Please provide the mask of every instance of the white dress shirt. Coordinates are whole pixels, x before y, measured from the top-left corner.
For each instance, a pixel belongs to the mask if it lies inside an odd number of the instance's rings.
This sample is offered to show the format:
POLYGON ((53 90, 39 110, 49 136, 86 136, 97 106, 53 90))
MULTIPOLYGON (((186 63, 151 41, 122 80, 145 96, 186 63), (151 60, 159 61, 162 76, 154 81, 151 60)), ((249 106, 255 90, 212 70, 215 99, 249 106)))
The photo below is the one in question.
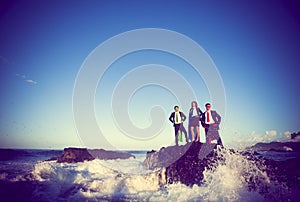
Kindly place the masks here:
POLYGON ((179 111, 177 112, 175 112, 174 120, 175 124, 181 124, 182 122, 181 117, 179 111), (176 116, 178 116, 178 121, 176 121, 176 116))
POLYGON ((198 116, 197 110, 198 109, 194 107, 193 110, 192 116, 198 116))

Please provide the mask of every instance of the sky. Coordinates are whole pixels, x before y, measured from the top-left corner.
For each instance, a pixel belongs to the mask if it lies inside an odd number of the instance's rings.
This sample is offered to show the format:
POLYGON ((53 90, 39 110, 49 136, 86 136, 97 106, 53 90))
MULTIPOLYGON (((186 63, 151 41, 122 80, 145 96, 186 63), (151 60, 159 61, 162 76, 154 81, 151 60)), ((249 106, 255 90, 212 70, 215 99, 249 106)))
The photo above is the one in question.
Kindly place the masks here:
MULTIPOLYGON (((1 0, 0 5, 0 96, 0 148, 62 148, 71 146, 82 147, 98 147, 118 149, 155 149, 174 144, 173 126, 168 120, 174 105, 180 105, 181 110, 187 115, 190 106, 186 103, 183 107, 179 98, 183 97, 189 101, 197 100, 202 111, 206 102, 212 102, 212 108, 221 113, 222 119, 220 134, 226 146, 233 147, 261 142, 278 140, 287 141, 291 133, 300 131, 299 85, 300 61, 300 3, 296 1, 163 1, 69 1, 17 1, 1 0), (211 92, 205 81, 188 62, 173 54, 158 50, 141 50, 127 54, 112 62, 98 82, 94 89, 84 89, 88 92, 93 92, 94 102, 91 108, 102 136, 95 138, 99 131, 88 130, 89 134, 84 134, 77 128, 89 126, 89 117, 78 123, 74 114, 74 91, 79 74, 89 58, 101 44, 118 35, 134 30, 154 28, 172 31, 185 36, 198 44, 213 62, 221 79, 226 98, 223 109, 211 99, 211 92), (141 78, 145 82, 132 92, 130 99, 116 99, 136 81, 141 78), (170 86, 183 82, 182 87, 188 91, 177 91, 159 84, 165 81, 170 86), (128 127, 127 118, 135 128, 130 135, 123 127, 128 127), (128 116, 124 119, 117 113, 125 110, 128 116), (149 135, 152 126, 160 129, 149 135), (188 94, 191 88, 194 94, 188 94), (168 77, 177 78, 169 81, 168 77)), ((135 41, 117 44, 120 50, 135 41)), ((203 128, 201 130, 201 141, 205 141, 203 128)), ((82 111, 89 108, 82 103, 82 111)))

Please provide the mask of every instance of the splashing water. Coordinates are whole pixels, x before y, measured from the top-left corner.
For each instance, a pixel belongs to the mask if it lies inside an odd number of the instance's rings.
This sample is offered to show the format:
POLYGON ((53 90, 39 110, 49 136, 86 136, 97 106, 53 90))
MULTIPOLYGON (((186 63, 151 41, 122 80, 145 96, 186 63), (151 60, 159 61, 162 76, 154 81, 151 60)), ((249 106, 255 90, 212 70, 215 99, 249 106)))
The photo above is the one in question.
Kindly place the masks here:
MULTIPOLYGON (((189 186, 180 183, 172 184, 164 184, 163 178, 164 170, 156 171, 148 170, 143 163, 144 157, 135 159, 117 160, 95 160, 87 162, 71 164, 65 163, 58 163, 51 161, 39 162, 35 165, 31 174, 31 178, 22 178, 22 181, 26 180, 34 186, 31 200, 38 201, 109 201, 113 200, 130 201, 292 201, 293 197, 285 185, 274 180, 274 176, 268 176, 268 167, 263 159, 252 155, 248 155, 242 152, 236 152, 231 150, 217 148, 217 160, 211 162, 203 173, 204 177, 201 187, 197 185, 189 186)), ((1 174, 1 180, 5 180, 7 173, 1 174)))

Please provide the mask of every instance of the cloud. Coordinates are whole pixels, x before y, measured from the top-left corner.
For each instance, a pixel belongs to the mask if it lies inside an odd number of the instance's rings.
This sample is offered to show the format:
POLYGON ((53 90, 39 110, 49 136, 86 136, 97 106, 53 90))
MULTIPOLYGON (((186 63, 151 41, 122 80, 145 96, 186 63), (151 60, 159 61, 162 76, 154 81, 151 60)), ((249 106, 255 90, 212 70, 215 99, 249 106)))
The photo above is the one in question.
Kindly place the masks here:
POLYGON ((17 72, 16 76, 20 78, 26 82, 32 84, 37 84, 37 82, 31 79, 27 79, 26 80, 27 76, 23 74, 18 74, 17 72))
POLYGON ((16 74, 17 77, 20 77, 24 79, 26 78, 26 75, 22 74, 16 74))
POLYGON ((286 131, 282 133, 280 131, 280 133, 275 130, 268 130, 261 134, 254 131, 247 135, 237 132, 233 133, 235 137, 235 138, 231 140, 230 145, 231 146, 238 148, 244 148, 244 147, 253 145, 259 142, 285 142, 296 141, 300 141, 300 136, 294 140, 291 140, 291 133, 290 131, 286 131))
POLYGON ((266 131, 265 133, 267 137, 271 138, 276 136, 277 135, 277 131, 275 130, 269 130, 271 131, 266 131))
POLYGON ((288 131, 286 131, 283 133, 286 138, 291 138, 291 136, 292 132, 288 131))
POLYGON ((37 84, 37 82, 30 79, 24 81, 28 82, 26 83, 37 84))
POLYGON ((254 142, 252 143, 259 142, 269 142, 278 141, 277 131, 275 130, 268 130, 264 132, 266 133, 264 134, 256 134, 255 132, 251 134, 248 140, 250 142, 254 142))

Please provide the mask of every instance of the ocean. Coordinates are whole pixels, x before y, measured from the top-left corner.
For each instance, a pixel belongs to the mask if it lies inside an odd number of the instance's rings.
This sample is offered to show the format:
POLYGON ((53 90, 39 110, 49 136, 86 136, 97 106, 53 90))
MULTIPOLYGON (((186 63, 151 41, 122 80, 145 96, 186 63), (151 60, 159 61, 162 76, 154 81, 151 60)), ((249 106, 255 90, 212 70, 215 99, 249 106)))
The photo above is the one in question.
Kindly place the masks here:
POLYGON ((1 201, 252 201, 299 201, 300 185, 299 171, 283 167, 287 162, 294 161, 292 165, 299 165, 300 152, 283 152, 267 151, 255 152, 254 155, 262 158, 251 159, 240 152, 233 153, 228 150, 221 151, 226 160, 221 163, 215 162, 211 169, 205 170, 203 184, 190 186, 179 183, 174 184, 160 185, 155 171, 147 169, 143 163, 146 156, 146 151, 125 151, 132 153, 137 158, 110 160, 101 160, 97 159, 80 163, 69 164, 46 160, 61 154, 63 150, 4 149, 0 149, 0 191, 1 201), (282 165, 282 169, 276 169, 282 165))

